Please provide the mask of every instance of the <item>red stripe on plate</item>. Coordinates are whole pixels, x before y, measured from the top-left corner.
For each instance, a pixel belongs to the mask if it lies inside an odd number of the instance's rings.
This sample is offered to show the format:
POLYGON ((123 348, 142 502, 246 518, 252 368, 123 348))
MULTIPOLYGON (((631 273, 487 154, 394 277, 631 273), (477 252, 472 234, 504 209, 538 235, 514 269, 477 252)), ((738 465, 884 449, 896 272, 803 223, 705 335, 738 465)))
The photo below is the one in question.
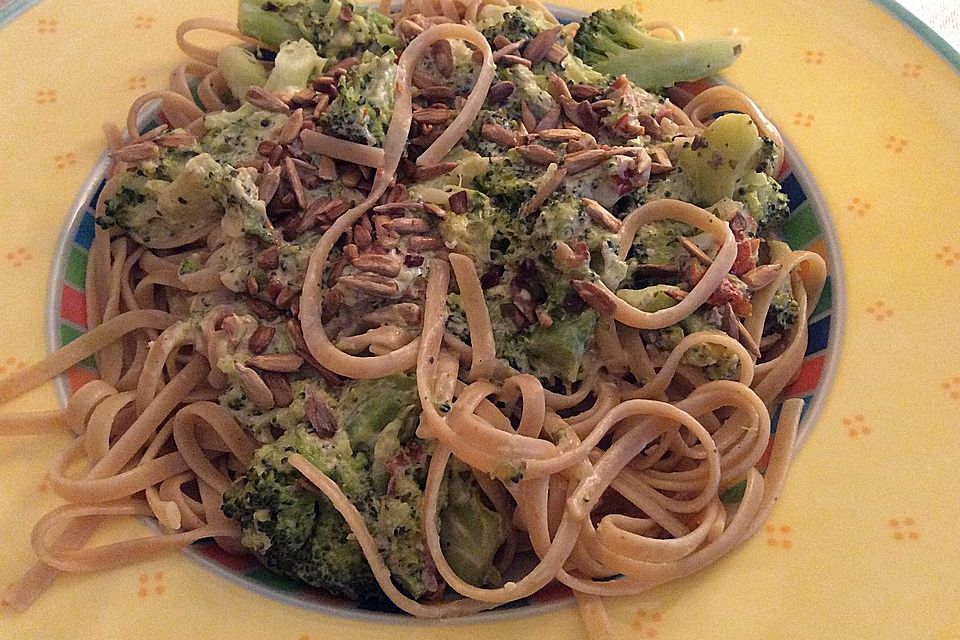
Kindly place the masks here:
POLYGON ((87 328, 86 300, 84 294, 69 286, 64 286, 62 290, 61 303, 61 317, 66 320, 79 327, 87 328))
POLYGON ((799 371, 796 379, 784 390, 784 395, 791 396, 806 394, 814 390, 820 380, 823 366, 826 356, 822 355, 811 359, 805 360, 799 371))
POLYGON ((69 385, 72 392, 76 392, 85 384, 98 378, 97 373, 81 367, 73 367, 67 371, 67 376, 69 385))

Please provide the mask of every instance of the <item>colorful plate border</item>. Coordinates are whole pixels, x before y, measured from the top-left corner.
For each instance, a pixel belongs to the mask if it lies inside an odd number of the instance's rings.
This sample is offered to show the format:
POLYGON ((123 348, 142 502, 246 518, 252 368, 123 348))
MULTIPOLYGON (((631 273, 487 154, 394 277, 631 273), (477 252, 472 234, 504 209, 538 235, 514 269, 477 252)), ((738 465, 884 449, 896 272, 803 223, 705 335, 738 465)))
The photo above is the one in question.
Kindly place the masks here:
MULTIPOLYGON (((828 265, 828 275, 823 294, 810 318, 808 346, 802 366, 795 380, 785 390, 783 399, 800 398, 804 403, 797 447, 801 447, 813 430, 835 376, 846 315, 843 271, 838 240, 825 201, 794 147, 787 141, 787 161, 778 177, 790 198, 791 215, 781 228, 783 238, 792 248, 810 250, 822 256, 828 265)), ((94 211, 109 161, 104 155, 93 169, 68 212, 67 221, 59 236, 47 289, 47 348, 52 352, 83 334, 86 330, 85 271, 87 256, 94 234, 94 211)), ((236 557, 223 553, 215 543, 199 543, 185 550, 185 555, 214 573, 261 595, 289 604, 327 614, 375 622, 397 624, 425 624, 401 613, 363 609, 351 602, 330 596, 317 589, 304 588, 293 581, 274 574, 249 557, 236 557)), ((572 597, 563 586, 552 585, 533 596, 486 613, 458 619, 458 623, 467 624, 546 613, 573 605, 572 597)), ((55 384, 58 398, 64 405, 72 392, 96 377, 95 363, 89 359, 57 378, 55 384)), ((577 13, 569 9, 554 8, 561 21, 576 19, 577 13)), ((141 130, 147 130, 154 124, 149 113, 141 124, 141 130)), ((690 85, 692 92, 702 91, 708 84, 690 85)), ((779 411, 779 404, 772 417, 775 426, 779 411)))

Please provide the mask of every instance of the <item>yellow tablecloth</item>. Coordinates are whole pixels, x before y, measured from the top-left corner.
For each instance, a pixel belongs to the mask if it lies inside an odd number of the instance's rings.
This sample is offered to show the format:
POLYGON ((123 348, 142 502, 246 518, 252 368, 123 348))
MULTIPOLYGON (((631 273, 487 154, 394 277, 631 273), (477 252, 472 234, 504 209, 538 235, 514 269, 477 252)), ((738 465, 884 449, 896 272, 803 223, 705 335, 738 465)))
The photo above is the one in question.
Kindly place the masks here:
MULTIPOLYGON (((702 575, 639 597, 610 602, 620 638, 960 638, 960 538, 957 534, 960 444, 960 214, 960 182, 956 167, 960 76, 881 8, 862 0, 826 6, 794 0, 643 0, 649 17, 671 17, 695 36, 738 27, 752 43, 729 77, 753 95, 798 147, 828 201, 839 234, 846 274, 848 315, 838 377, 814 433, 799 456, 785 494, 766 531, 702 575)), ((179 21, 200 14, 232 16, 233 1, 139 0, 135 2, 45 0, 0 30, 0 302, 0 377, 44 356, 44 310, 51 259, 66 211, 102 151, 101 122, 123 120, 129 102, 146 90, 165 87, 168 71, 182 57, 172 36, 179 21)), ((175 554, 141 565, 100 574, 66 576, 25 614, 0 613, 0 637, 34 640, 45 638, 272 638, 279 640, 334 638, 576 638, 582 633, 575 610, 474 625, 409 623, 387 626, 318 614, 258 596, 175 554)), ((32 559, 28 540, 32 522, 59 502, 44 482, 45 470, 66 436, 0 438, 0 586, 11 582, 32 559)), ((48 408, 56 405, 49 385, 1 410, 48 408)))

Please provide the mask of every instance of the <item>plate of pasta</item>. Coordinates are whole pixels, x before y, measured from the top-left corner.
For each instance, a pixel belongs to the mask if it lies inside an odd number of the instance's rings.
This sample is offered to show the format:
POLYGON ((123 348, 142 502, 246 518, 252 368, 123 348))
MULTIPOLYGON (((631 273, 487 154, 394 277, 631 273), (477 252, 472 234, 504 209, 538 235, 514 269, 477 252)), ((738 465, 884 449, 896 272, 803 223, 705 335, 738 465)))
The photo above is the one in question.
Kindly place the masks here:
MULTIPOLYGON (((629 7, 576 11, 524 1, 410 0, 376 7, 335 0, 242 0, 219 17, 188 17, 177 25, 168 89, 149 90, 133 100, 122 127, 105 125, 109 148, 75 199, 54 257, 47 309, 50 356, 0 381, 2 404, 54 379, 64 408, 0 414, 0 434, 59 434, 60 450, 48 453, 42 489, 56 498, 23 525, 33 560, 11 575, 2 597, 11 630, 92 580, 136 576, 138 599, 166 595, 165 576, 176 568, 179 588, 154 613, 232 598, 264 613, 250 627, 297 639, 352 632, 356 636, 490 637, 555 629, 557 637, 725 636, 698 607, 745 610, 770 604, 772 583, 790 599, 773 596, 789 621, 761 612, 745 637, 760 636, 775 620, 793 636, 820 623, 793 619, 820 602, 757 550, 799 554, 801 506, 781 517, 780 495, 824 496, 815 457, 841 458, 824 426, 856 398, 856 386, 835 376, 850 357, 849 326, 896 319, 895 301, 879 298, 847 318, 848 286, 865 286, 848 219, 868 217, 877 200, 858 195, 840 204, 823 147, 805 134, 820 115, 783 113, 782 99, 758 83, 764 43, 756 19, 719 9, 717 25, 692 16, 696 38, 686 34, 688 11, 629 7)), ((893 541, 927 543, 918 506, 882 519, 893 541)), ((850 439, 868 440, 876 417, 860 408, 839 419, 850 439)), ((828 53, 806 48, 801 56, 810 70, 829 65, 828 53)), ((806 548, 807 560, 833 562, 839 552, 806 548)), ((909 143, 891 134, 885 150, 901 155, 909 143)), ((950 268, 957 250, 945 244, 935 258, 950 268)), ((947 375, 937 385, 948 400, 955 381, 947 375)))

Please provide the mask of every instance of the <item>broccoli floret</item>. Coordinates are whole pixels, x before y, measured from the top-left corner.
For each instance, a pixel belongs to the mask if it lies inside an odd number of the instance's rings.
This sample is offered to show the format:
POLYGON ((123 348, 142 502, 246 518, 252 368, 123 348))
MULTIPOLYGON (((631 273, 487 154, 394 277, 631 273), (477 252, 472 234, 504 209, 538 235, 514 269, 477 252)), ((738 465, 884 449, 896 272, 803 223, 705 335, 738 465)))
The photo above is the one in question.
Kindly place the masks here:
MULTIPOLYGON (((411 376, 398 374, 376 379, 360 380, 351 385, 341 399, 337 408, 338 422, 344 426, 352 447, 359 451, 373 451, 385 427, 399 416, 404 409, 419 402, 415 379, 411 376)), ((404 441, 408 440, 411 434, 409 428, 402 431, 404 441)))
POLYGON ((198 239, 207 233, 224 215, 227 183, 235 177, 236 172, 219 164, 208 154, 196 154, 200 150, 195 147, 188 151, 162 151, 159 158, 141 163, 136 167, 122 174, 117 192, 107 200, 104 215, 96 221, 103 228, 117 227, 138 243, 151 248, 161 249, 179 246, 198 239))
POLYGON ((319 56, 311 43, 304 39, 284 43, 276 55, 273 68, 263 87, 266 91, 288 97, 300 90, 306 88, 316 74, 320 72, 325 64, 325 60, 319 56))
MULTIPOLYGON (((443 583, 428 557, 422 524, 422 503, 430 452, 428 443, 414 437, 419 405, 413 376, 394 375, 383 379, 352 382, 336 402, 331 401, 338 427, 331 437, 323 438, 309 430, 298 383, 293 383, 299 400, 275 418, 287 432, 258 450, 251 465, 224 494, 223 512, 241 525, 241 543, 258 554, 268 568, 355 600, 380 600, 384 598, 348 525, 325 497, 312 490, 286 460, 297 451, 337 483, 364 518, 395 583, 413 598, 437 596, 443 583)), ((477 565, 486 577, 497 576, 490 563, 503 538, 489 537, 489 516, 477 511, 474 530, 467 549, 493 547, 477 565)), ((241 394, 227 393, 221 400, 232 412, 242 414, 246 404, 241 394)), ((441 518, 444 522, 461 517, 447 512, 446 481, 440 494, 441 518)), ((483 509, 478 486, 470 487, 464 500, 483 509)), ((460 549, 461 540, 452 528, 448 544, 460 549)))
POLYGON ((251 86, 263 86, 267 79, 267 73, 262 64, 251 52, 244 48, 237 46, 228 46, 220 51, 217 60, 217 67, 229 88, 232 95, 238 100, 242 100, 251 86))
POLYGON ((364 599, 379 591, 358 544, 350 535, 349 527, 329 501, 304 487, 299 473, 288 464, 288 457, 294 453, 299 453, 333 479, 353 503, 360 504, 371 494, 363 457, 354 457, 345 432, 339 431, 332 438, 322 439, 300 427, 287 433, 276 441, 258 450, 250 467, 224 494, 223 513, 241 525, 241 543, 257 553, 268 567, 334 593, 354 599, 364 599))
POLYGON ((266 140, 276 140, 288 118, 283 114, 259 110, 245 102, 241 107, 235 110, 215 113, 205 116, 204 123, 206 131, 200 141, 201 148, 219 162, 237 167, 257 157, 257 145, 266 140))
POLYGON ((445 557, 457 575, 467 582, 476 586, 485 587, 499 585, 503 580, 493 564, 494 556, 504 541, 499 515, 483 504, 476 482, 469 472, 459 472, 455 465, 451 465, 451 471, 446 480, 447 502, 441 518, 441 544, 445 557))
POLYGON ((731 36, 707 38, 683 42, 662 40, 651 35, 643 28, 640 14, 627 7, 619 9, 606 9, 595 11, 582 21, 574 39, 574 53, 599 72, 610 74, 622 73, 644 88, 652 89, 670 86, 680 81, 690 81, 711 75, 732 64, 741 52, 743 39, 731 36))
POLYGON ((558 379, 565 382, 573 382, 579 379, 584 356, 592 341, 596 327, 597 315, 592 309, 578 314, 566 314, 554 319, 549 327, 537 325, 530 334, 526 347, 532 368, 536 370, 539 377, 546 379, 558 379))
MULTIPOLYGON (((741 363, 735 353, 716 343, 704 343, 691 348, 684 353, 680 363, 702 368, 709 380, 728 380, 738 378, 741 363)), ((678 324, 652 331, 642 331, 641 334, 645 343, 661 351, 668 352, 674 349, 684 337, 702 331, 714 333, 722 333, 716 320, 708 310, 701 309, 687 317, 678 324)))
POLYGON ((490 42, 492 47, 497 48, 493 43, 494 39, 497 35, 502 35, 511 42, 515 42, 535 37, 542 30, 528 10, 522 7, 518 7, 512 11, 504 14, 501 22, 488 27, 482 31, 485 38, 490 42))
POLYGON ((279 47, 283 42, 303 38, 315 46, 322 57, 339 60, 369 51, 378 56, 401 43, 393 31, 393 20, 377 11, 372 7, 339 0, 286 0, 282 1, 260 0, 240 0, 238 24, 241 33, 258 39, 274 47, 279 47))
POLYGON ((799 315, 799 303, 792 295, 787 284, 775 292, 766 316, 763 334, 764 336, 784 332, 795 324, 799 315))
POLYGON ((757 221, 761 232, 777 225, 784 221, 789 215, 790 209, 788 197, 782 190, 780 184, 772 177, 764 173, 749 173, 738 182, 733 194, 733 199, 743 203, 747 208, 749 212, 757 221))
POLYGON ((360 143, 373 146, 382 144, 394 109, 394 90, 397 68, 395 55, 390 52, 379 57, 371 53, 365 53, 360 63, 351 67, 339 80, 337 96, 321 117, 321 123, 330 134, 360 143))
POLYGON ((474 187, 488 196, 497 207, 511 214, 517 214, 524 203, 532 197, 536 191, 536 181, 543 173, 542 168, 531 165, 522 160, 515 151, 511 150, 506 156, 491 162, 487 171, 475 178, 474 187))

